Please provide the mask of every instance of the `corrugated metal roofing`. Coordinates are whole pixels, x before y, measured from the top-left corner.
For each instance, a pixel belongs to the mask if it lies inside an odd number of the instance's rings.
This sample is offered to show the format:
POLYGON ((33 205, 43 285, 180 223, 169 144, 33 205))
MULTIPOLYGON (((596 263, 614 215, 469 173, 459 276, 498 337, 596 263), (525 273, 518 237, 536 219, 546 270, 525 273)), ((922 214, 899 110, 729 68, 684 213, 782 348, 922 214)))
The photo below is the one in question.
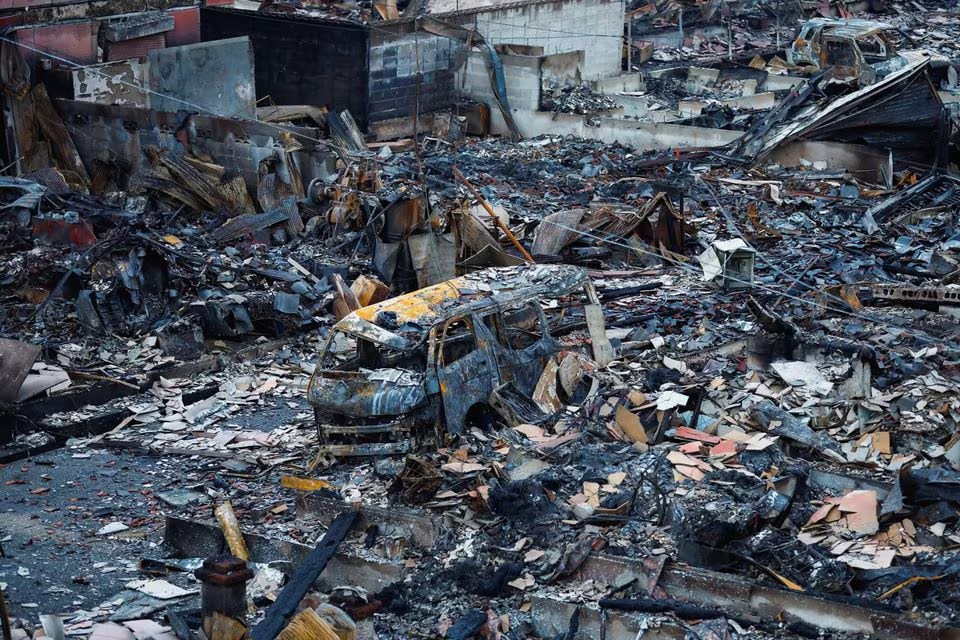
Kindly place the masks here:
POLYGON ((113 61, 144 57, 152 50, 165 48, 166 44, 165 33, 158 33, 119 42, 109 42, 107 49, 107 61, 113 61))

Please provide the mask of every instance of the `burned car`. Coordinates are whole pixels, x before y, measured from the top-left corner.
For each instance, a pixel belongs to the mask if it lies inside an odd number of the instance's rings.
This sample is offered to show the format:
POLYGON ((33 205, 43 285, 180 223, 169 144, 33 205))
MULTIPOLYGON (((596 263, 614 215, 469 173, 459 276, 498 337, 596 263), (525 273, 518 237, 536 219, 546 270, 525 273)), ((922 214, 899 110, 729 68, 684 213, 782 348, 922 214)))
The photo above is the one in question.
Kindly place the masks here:
POLYGON ((859 85, 869 85, 905 66, 921 52, 898 52, 897 44, 905 38, 894 26, 882 22, 858 19, 813 19, 804 24, 795 40, 786 50, 788 64, 799 66, 808 65, 818 70, 833 67, 833 77, 842 80, 856 80, 859 85))
POLYGON ((308 399, 316 410, 318 434, 324 451, 334 455, 374 455, 406 452, 424 442, 463 432, 465 423, 491 413, 490 396, 507 385, 515 394, 531 395, 552 355, 568 347, 553 334, 540 298, 552 298, 552 309, 563 317, 568 305, 582 310, 583 316, 574 324, 588 331, 595 360, 604 366, 612 354, 604 331, 602 310, 596 293, 584 269, 563 265, 527 265, 483 270, 353 311, 332 327, 308 387, 308 399))
POLYGON ((858 19, 844 19, 816 18, 808 21, 801 27, 794 41, 785 51, 788 64, 796 66, 809 65, 819 68, 821 64, 822 42, 823 36, 839 29, 848 34, 852 32, 861 36, 890 42, 893 38, 891 36, 898 33, 892 25, 877 21, 858 19))

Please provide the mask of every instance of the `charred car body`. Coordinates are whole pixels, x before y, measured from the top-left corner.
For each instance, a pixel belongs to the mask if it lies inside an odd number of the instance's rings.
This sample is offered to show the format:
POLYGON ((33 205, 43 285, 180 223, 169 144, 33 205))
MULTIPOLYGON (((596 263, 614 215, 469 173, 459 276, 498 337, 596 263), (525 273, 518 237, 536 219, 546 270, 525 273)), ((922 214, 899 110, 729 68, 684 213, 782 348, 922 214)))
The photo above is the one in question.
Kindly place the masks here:
POLYGON ((819 70, 832 67, 834 80, 853 81, 862 86, 869 85, 904 67, 919 57, 930 56, 928 52, 914 51, 898 51, 897 44, 905 38, 894 26, 882 22, 858 19, 841 20, 835 19, 813 19, 804 24, 795 40, 786 50, 788 64, 799 66, 807 65, 819 70))
POLYGON ((584 269, 562 265, 530 265, 483 270, 353 311, 332 327, 309 385, 307 397, 316 410, 319 437, 325 451, 334 455, 375 455, 410 451, 417 442, 442 436, 443 432, 460 433, 468 419, 489 410, 490 394, 506 385, 529 397, 551 356, 566 348, 553 334, 538 298, 564 298, 582 305, 595 356, 609 354, 599 301, 584 269))

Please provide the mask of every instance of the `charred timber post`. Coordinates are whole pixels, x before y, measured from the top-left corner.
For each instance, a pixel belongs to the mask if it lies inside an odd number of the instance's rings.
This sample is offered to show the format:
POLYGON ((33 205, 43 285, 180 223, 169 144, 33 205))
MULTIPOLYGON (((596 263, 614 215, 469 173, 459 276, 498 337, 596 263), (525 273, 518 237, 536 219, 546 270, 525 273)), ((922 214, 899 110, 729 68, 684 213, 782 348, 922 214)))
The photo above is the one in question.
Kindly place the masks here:
POLYGON ((283 629, 300 602, 323 570, 339 546, 351 530, 359 515, 357 511, 352 510, 341 515, 333 521, 320 542, 291 577, 275 602, 269 608, 263 620, 252 629, 250 635, 250 640, 274 640, 283 629))
POLYGON ((2 636, 3 640, 12 640, 12 634, 9 616, 6 606, 2 589, 0 589, 0 628, 2 628, 2 636))

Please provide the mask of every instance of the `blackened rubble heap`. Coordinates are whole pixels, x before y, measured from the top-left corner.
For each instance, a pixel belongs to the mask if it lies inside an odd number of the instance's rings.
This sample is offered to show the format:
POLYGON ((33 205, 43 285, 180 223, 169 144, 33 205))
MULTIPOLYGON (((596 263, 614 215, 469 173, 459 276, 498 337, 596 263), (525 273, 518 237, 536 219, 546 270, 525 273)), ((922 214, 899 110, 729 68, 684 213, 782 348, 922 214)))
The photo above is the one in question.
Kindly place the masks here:
POLYGON ((545 89, 541 92, 541 110, 562 113, 593 114, 612 110, 618 108, 618 103, 611 97, 593 92, 589 87, 581 86, 567 86, 545 89))
MULTIPOLYGON (((686 194, 682 210, 689 224, 682 253, 694 257, 732 224, 757 248, 754 287, 741 291, 722 290, 703 280, 703 267, 642 241, 584 232, 559 251, 568 261, 583 256, 605 305, 609 337, 618 343, 618 354, 593 394, 542 426, 475 428, 445 447, 416 453, 441 474, 433 494, 411 503, 393 489, 404 460, 354 463, 311 460, 314 432, 301 395, 318 342, 307 338, 304 347, 272 345, 252 360, 205 379, 163 375, 164 356, 134 343, 141 353, 118 362, 101 354, 69 356, 71 372, 87 357, 103 359, 95 375, 120 375, 140 357, 155 358, 161 374, 145 396, 115 403, 123 430, 100 439, 101 445, 132 441, 152 452, 225 453, 248 470, 262 460, 281 465, 262 476, 193 485, 199 496, 232 499, 245 529, 309 542, 319 529, 288 506, 264 520, 249 519, 265 505, 287 504, 280 475, 302 475, 304 462, 331 487, 330 496, 453 522, 450 536, 426 551, 411 542, 404 528, 357 532, 343 549, 367 558, 405 560, 412 581, 367 598, 378 628, 408 629, 410 624, 456 624, 476 599, 523 626, 537 597, 598 603, 615 588, 614 581, 580 580, 575 570, 595 553, 631 561, 646 557, 739 575, 772 588, 882 599, 894 608, 910 606, 932 624, 951 624, 952 547, 956 541, 956 330, 947 305, 916 303, 903 293, 952 275, 951 221, 939 211, 916 223, 883 216, 871 234, 859 223, 864 212, 908 188, 907 174, 899 191, 878 189, 833 172, 771 170, 762 180, 724 168, 671 162, 640 170, 647 158, 594 143, 554 138, 514 145, 490 142, 469 143, 456 154, 426 154, 427 179, 437 185, 435 207, 456 199, 448 167, 459 163, 489 198, 511 211, 511 225, 525 242, 552 213, 614 200, 623 208, 642 203, 665 178, 686 194), (300 404, 269 431, 232 426, 269 405, 300 404), (209 399, 179 399, 203 387, 213 387, 209 399), (437 582, 456 586, 457 599, 436 590, 437 582)), ((56 316, 56 305, 39 314, 49 328, 69 327, 56 354, 71 355, 70 338, 85 330, 73 316, 56 316)), ((155 499, 185 515, 202 517, 209 506, 169 489, 155 499)), ((640 601, 651 593, 632 584, 615 593, 619 600, 640 601)), ((411 154, 397 154, 386 162, 385 176, 415 162, 411 154)), ((684 610, 676 607, 650 615, 674 625, 684 610)), ((65 413, 50 424, 70 425, 82 416, 65 413)), ((175 250, 181 255, 204 255, 192 244, 175 250)), ((261 257, 284 250, 260 245, 261 257)), ((758 624, 759 633, 784 633, 758 624)), ((307 238, 292 246, 324 242, 307 238)))
MULTIPOLYGON (((202 611, 196 569, 225 551, 247 558, 251 572, 238 635, 269 627, 337 629, 347 637, 568 637, 648 629, 699 637, 929 637, 956 629, 960 487, 957 181, 948 160, 940 169, 850 170, 807 160, 787 169, 769 156, 779 122, 764 114, 744 122, 764 145, 651 153, 557 135, 514 143, 493 139, 424 144, 416 155, 408 144, 338 158, 337 175, 318 194, 250 201, 177 165, 152 172, 127 192, 91 194, 57 170, 3 182, 5 273, 2 349, 18 394, 8 399, 4 513, 22 513, 37 528, 3 523, 0 583, 13 626, 36 638, 40 628, 82 637, 126 637, 146 630, 156 638, 225 621, 202 611), (483 267, 523 259, 507 236, 453 176, 457 166, 536 262, 582 265, 597 291, 616 358, 604 367, 573 349, 586 340, 586 318, 546 299, 544 317, 564 343, 529 399, 547 419, 525 424, 495 413, 406 455, 358 459, 319 455, 316 424, 305 391, 331 325, 351 311, 420 287, 431 272, 405 255, 424 233, 453 236, 455 263, 483 267), (42 559, 54 553, 51 543, 90 555, 89 567, 68 573, 42 559), (335 560, 304 561, 331 530, 335 560), (60 591, 37 594, 37 579, 60 591), (302 577, 324 566, 318 582, 302 577)), ((790 115, 833 97, 816 91, 790 115)), ((916 34, 923 28, 897 3, 890 3, 916 34)), ((343 364, 351 344, 338 344, 332 366, 343 364)))

